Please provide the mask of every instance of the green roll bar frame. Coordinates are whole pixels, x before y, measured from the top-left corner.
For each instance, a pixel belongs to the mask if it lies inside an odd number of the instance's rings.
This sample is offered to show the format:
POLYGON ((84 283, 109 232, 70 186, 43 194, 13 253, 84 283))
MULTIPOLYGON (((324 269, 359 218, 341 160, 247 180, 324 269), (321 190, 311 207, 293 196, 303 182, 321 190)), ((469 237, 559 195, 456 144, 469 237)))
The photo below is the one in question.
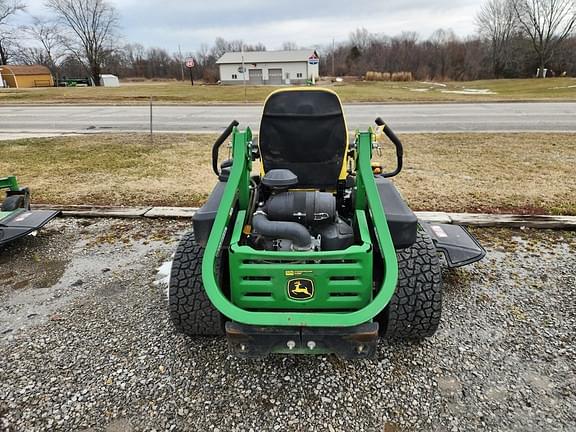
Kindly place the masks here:
MULTIPOLYGON (((350 312, 314 312, 296 311, 292 312, 262 311, 247 311, 233 304, 219 288, 215 274, 216 260, 226 232, 233 229, 232 217, 236 210, 245 211, 249 208, 250 189, 252 133, 250 127, 242 132, 235 126, 232 136, 232 147, 233 165, 204 253, 202 265, 202 277, 204 288, 210 301, 221 313, 229 319, 243 324, 261 326, 349 327, 369 322, 385 308, 394 294, 398 278, 398 266, 396 253, 388 226, 383 206, 374 179, 371 163, 374 135, 372 130, 356 133, 356 163, 357 173, 355 199, 356 212, 369 212, 373 224, 385 271, 382 284, 376 295, 368 305, 358 310, 350 312)), ((324 252, 286 252, 283 256, 289 255, 293 259, 311 259, 324 252)), ((271 259, 276 252, 270 252, 271 259)))

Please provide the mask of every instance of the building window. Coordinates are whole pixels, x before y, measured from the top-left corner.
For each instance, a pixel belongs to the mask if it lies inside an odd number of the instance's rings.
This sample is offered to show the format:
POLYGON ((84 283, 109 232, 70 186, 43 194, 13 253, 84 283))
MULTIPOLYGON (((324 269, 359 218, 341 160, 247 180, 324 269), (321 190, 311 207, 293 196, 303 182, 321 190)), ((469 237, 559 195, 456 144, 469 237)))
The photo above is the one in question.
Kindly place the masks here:
POLYGON ((232 79, 237 79, 238 78, 237 74, 232 74, 232 79))
POLYGON ((297 73, 297 78, 302 78, 302 73, 297 73))
POLYGON ((288 71, 286 74, 286 79, 290 79, 290 74, 288 71))

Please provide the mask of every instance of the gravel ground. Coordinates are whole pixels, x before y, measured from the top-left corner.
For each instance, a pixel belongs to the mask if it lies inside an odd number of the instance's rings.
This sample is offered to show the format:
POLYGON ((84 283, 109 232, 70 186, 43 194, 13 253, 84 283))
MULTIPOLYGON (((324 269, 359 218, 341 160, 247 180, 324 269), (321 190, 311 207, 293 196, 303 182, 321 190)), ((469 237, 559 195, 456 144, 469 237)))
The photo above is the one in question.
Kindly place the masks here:
POLYGON ((177 237, 187 229, 186 222, 63 219, 55 221, 35 238, 28 238, 0 251, 0 430, 82 430, 86 431, 185 430, 220 431, 268 430, 321 431, 555 431, 576 429, 575 306, 576 236, 572 233, 532 231, 482 230, 475 231, 489 250, 486 260, 474 266, 445 274, 445 309, 438 335, 420 344, 381 344, 377 359, 345 363, 332 356, 304 357, 273 356, 262 361, 245 361, 229 356, 223 339, 190 339, 175 333, 167 317, 163 289, 155 285, 156 269, 172 255, 177 237))

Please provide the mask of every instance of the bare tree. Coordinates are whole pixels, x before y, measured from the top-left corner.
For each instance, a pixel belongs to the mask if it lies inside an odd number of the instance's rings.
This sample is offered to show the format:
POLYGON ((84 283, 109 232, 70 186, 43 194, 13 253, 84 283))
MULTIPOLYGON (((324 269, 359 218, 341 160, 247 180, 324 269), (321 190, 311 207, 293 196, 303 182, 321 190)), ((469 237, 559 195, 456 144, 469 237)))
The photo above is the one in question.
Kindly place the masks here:
POLYGON ((21 0, 0 0, 0 25, 6 25, 10 17, 20 11, 24 10, 26 6, 21 0))
POLYGON ((15 35, 12 31, 3 31, 3 29, 0 29, 0 65, 8 64, 11 59, 15 54, 17 50, 17 41, 15 35))
POLYGON ((41 45, 38 47, 34 47, 26 50, 32 60, 36 63, 46 65, 55 75, 57 72, 57 66, 58 62, 64 55, 64 51, 63 40, 61 34, 61 30, 57 23, 48 20, 35 17, 32 24, 24 27, 23 31, 33 40, 41 45))
POLYGON ((576 27, 576 4, 575 0, 511 0, 521 28, 527 37, 531 40, 533 48, 537 56, 540 73, 542 77, 547 64, 553 57, 556 51, 559 47, 573 32, 576 27))
POLYGON ((420 65, 420 59, 417 54, 418 34, 413 32, 402 32, 400 35, 391 39, 389 45, 393 60, 396 65, 389 65, 388 70, 392 72, 396 72, 415 71, 419 69, 420 65))
POLYGON ((77 58, 82 61, 90 74, 96 86, 100 85, 100 78, 102 67, 108 55, 113 51, 114 39, 118 26, 118 19, 116 9, 104 0, 47 0, 46 6, 53 11, 64 28, 70 33, 65 41, 66 48, 77 58))
POLYGON ((245 46, 246 46, 242 40, 234 40, 228 41, 221 37, 217 37, 212 48, 211 53, 215 59, 219 59, 224 53, 229 52, 240 52, 242 49, 246 50, 245 46))
POLYGON ((449 75, 451 63, 450 62, 452 53, 451 48, 457 41, 457 37, 452 29, 445 29, 439 28, 430 36, 430 41, 435 59, 435 69, 433 77, 437 79, 445 80, 449 75))
POLYGON ((253 51, 266 51, 266 47, 263 43, 259 42, 253 45, 247 44, 242 40, 235 40, 227 41, 221 37, 217 37, 212 48, 210 53, 216 60, 220 58, 224 53, 228 52, 253 51))
POLYGON ((15 53, 15 57, 18 62, 27 65, 36 65, 38 64, 45 65, 49 63, 45 50, 39 47, 22 47, 15 53))
POLYGON ((299 49, 298 45, 295 42, 291 41, 286 41, 282 43, 281 49, 284 51, 294 51, 299 49))
POLYGON ((510 0, 489 0, 483 4, 476 18, 476 26, 480 35, 490 44, 490 58, 495 78, 502 77, 508 61, 510 52, 511 41, 518 28, 518 22, 516 13, 510 0))
POLYGON ((355 31, 351 32, 349 36, 350 42, 352 46, 357 48, 361 52, 366 51, 374 39, 374 35, 369 32, 366 28, 357 28, 355 31))
POLYGON ((20 0, 0 0, 0 65, 7 64, 10 54, 10 49, 15 42, 14 39, 14 30, 9 27, 8 25, 10 18, 18 12, 25 10, 25 4, 20 0))

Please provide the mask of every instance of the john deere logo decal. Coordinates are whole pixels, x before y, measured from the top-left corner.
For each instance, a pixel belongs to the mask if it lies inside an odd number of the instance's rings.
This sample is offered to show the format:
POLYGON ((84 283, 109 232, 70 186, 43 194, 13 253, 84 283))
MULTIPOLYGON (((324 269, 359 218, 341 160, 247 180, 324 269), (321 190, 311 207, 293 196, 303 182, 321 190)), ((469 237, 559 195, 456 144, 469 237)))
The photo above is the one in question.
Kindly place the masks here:
POLYGON ((307 300, 311 299, 314 295, 314 284, 312 280, 308 279, 292 279, 288 281, 288 295, 291 299, 298 300, 307 300))

